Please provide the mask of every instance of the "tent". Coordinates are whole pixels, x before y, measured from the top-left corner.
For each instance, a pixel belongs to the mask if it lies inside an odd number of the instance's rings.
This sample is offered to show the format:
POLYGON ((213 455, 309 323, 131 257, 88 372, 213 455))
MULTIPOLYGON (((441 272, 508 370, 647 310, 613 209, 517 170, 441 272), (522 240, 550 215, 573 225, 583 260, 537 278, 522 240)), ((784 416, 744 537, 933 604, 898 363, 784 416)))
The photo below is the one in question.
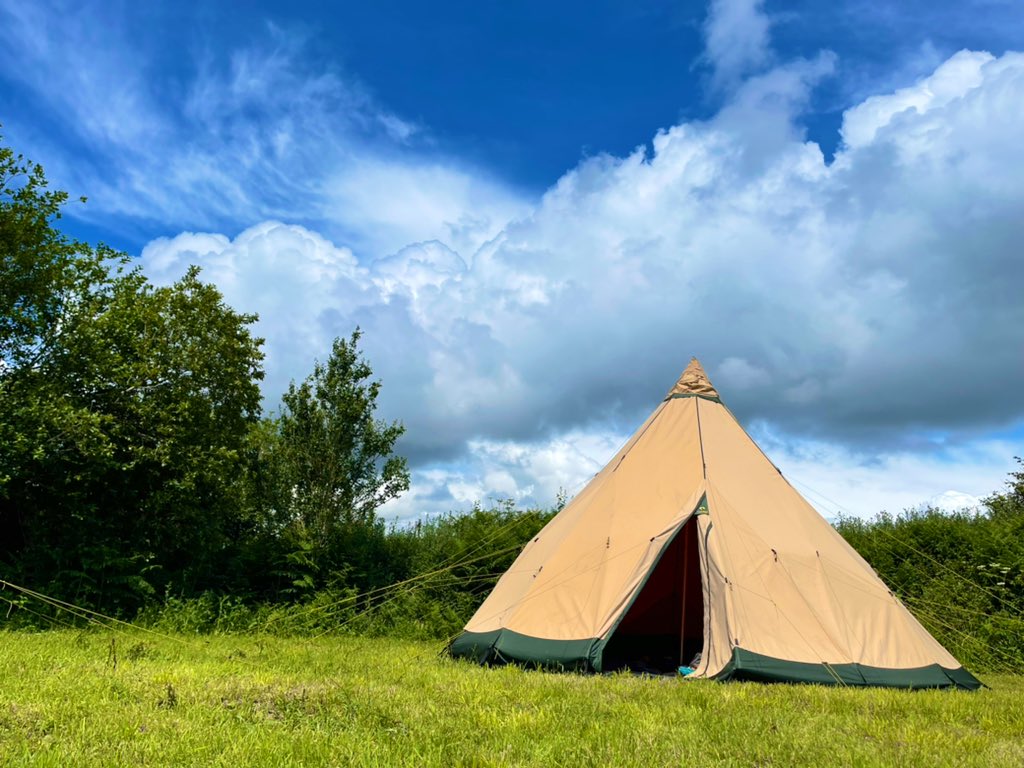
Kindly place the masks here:
POLYGON ((692 677, 921 688, 942 687, 978 688, 980 684, 922 626, 868 565, 787 481, 726 408, 695 358, 661 403, 598 475, 527 544, 448 650, 454 655, 488 663, 512 662, 601 672, 624 668, 669 671, 694 662, 692 677))

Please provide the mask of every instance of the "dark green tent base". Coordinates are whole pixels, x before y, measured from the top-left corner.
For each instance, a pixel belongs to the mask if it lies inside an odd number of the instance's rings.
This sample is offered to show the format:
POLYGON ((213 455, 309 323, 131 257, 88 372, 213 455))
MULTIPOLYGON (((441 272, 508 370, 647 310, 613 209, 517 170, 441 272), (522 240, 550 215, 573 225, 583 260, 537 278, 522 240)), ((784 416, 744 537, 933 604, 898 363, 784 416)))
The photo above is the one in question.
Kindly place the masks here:
POLYGON ((450 645, 449 651, 452 656, 469 658, 483 664, 519 663, 524 665, 566 670, 589 671, 600 671, 600 651, 603 644, 597 639, 569 640, 554 640, 537 638, 511 631, 499 629, 491 632, 482 633, 464 632, 450 645))
MULTIPOLYGON (((722 672, 715 676, 716 680, 747 680, 765 682, 884 687, 911 689, 952 688, 975 690, 981 687, 981 682, 962 667, 947 669, 937 665, 903 669, 889 669, 856 664, 803 663, 774 658, 736 648, 731 659, 722 672)), ((602 654, 606 642, 600 639, 556 640, 537 638, 506 630, 497 630, 484 633, 463 632, 448 648, 452 656, 471 659, 483 664, 517 663, 522 665, 576 671, 602 671, 602 654)))
POLYGON ((947 669, 936 664, 917 668, 894 669, 874 667, 858 664, 803 663, 779 659, 736 648, 733 652, 733 658, 715 678, 719 680, 751 680, 765 682, 793 682, 848 686, 867 686, 918 689, 958 687, 967 690, 975 690, 981 687, 982 683, 962 667, 947 669))

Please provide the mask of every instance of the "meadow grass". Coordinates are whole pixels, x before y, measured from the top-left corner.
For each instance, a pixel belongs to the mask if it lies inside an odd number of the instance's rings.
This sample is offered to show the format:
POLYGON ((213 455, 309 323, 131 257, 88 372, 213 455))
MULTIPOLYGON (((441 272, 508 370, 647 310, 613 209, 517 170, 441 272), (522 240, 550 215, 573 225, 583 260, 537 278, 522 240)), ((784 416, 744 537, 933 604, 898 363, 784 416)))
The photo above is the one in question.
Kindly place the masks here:
POLYGON ((512 667, 483 668, 438 657, 436 644, 339 636, 312 640, 251 636, 153 636, 140 633, 54 631, 37 633, 0 632, 0 765, 87 766, 223 765, 228 766, 444 766, 891 765, 1024 766, 1024 676, 983 676, 990 689, 977 692, 859 689, 689 681, 626 675, 591 676, 537 672, 512 667))

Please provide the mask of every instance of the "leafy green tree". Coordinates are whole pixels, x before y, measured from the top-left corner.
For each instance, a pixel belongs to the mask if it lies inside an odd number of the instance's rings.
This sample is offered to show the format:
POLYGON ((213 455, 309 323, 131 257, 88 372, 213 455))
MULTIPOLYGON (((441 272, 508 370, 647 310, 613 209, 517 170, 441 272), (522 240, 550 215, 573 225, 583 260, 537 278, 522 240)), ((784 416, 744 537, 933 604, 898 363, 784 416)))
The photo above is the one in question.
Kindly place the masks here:
POLYGON ((313 373, 299 385, 292 383, 283 397, 280 415, 273 423, 277 432, 271 444, 263 447, 274 467, 261 470, 274 479, 273 487, 264 490, 268 517, 282 527, 282 535, 290 541, 290 563, 298 568, 291 573, 292 581, 310 588, 342 570, 356 569, 355 580, 365 585, 379 559, 374 553, 383 547, 384 531, 375 510, 410 487, 406 460, 394 453, 394 445, 404 431, 403 425, 374 418, 381 382, 371 379, 372 369, 357 349, 361 333, 357 328, 348 339, 335 339, 328 362, 315 364, 313 373))
POLYGON ((1015 457, 1020 468, 1016 472, 1011 472, 1006 484, 1007 488, 1004 492, 994 494, 986 499, 985 502, 995 518, 1004 520, 1008 522, 1015 521, 1020 532, 1024 534, 1024 459, 1015 457))
POLYGON ((132 610, 150 595, 172 584, 186 591, 216 582, 224 568, 223 558, 245 526, 237 486, 248 430, 259 418, 262 352, 249 327, 256 317, 232 311, 214 286, 201 282, 195 267, 171 287, 153 287, 124 254, 67 239, 55 226, 66 195, 48 190, 42 169, 5 150, 0 155, 0 286, 0 533, 0 563, 24 582, 64 597, 114 609, 132 610))
POLYGON ((66 237, 54 227, 68 198, 67 193, 49 189, 42 167, 0 145, 0 297, 0 381, 6 380, 22 368, 31 367, 59 338, 66 329, 70 309, 79 299, 104 288, 110 266, 125 262, 125 257, 104 248, 95 249, 66 237))

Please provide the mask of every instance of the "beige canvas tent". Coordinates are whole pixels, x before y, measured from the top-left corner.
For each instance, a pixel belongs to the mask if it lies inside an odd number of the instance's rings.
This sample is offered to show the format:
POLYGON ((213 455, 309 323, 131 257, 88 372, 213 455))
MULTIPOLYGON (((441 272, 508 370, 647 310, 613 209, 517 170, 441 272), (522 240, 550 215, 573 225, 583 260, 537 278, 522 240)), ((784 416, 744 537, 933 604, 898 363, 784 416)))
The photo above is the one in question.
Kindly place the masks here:
POLYGON ((622 668, 672 670, 700 655, 693 677, 815 682, 829 684, 977 688, 980 684, 922 627, 871 568, 785 479, 728 411, 697 361, 693 360, 668 395, 610 462, 523 550, 450 648, 452 654, 485 662, 514 662, 599 671, 622 668))

